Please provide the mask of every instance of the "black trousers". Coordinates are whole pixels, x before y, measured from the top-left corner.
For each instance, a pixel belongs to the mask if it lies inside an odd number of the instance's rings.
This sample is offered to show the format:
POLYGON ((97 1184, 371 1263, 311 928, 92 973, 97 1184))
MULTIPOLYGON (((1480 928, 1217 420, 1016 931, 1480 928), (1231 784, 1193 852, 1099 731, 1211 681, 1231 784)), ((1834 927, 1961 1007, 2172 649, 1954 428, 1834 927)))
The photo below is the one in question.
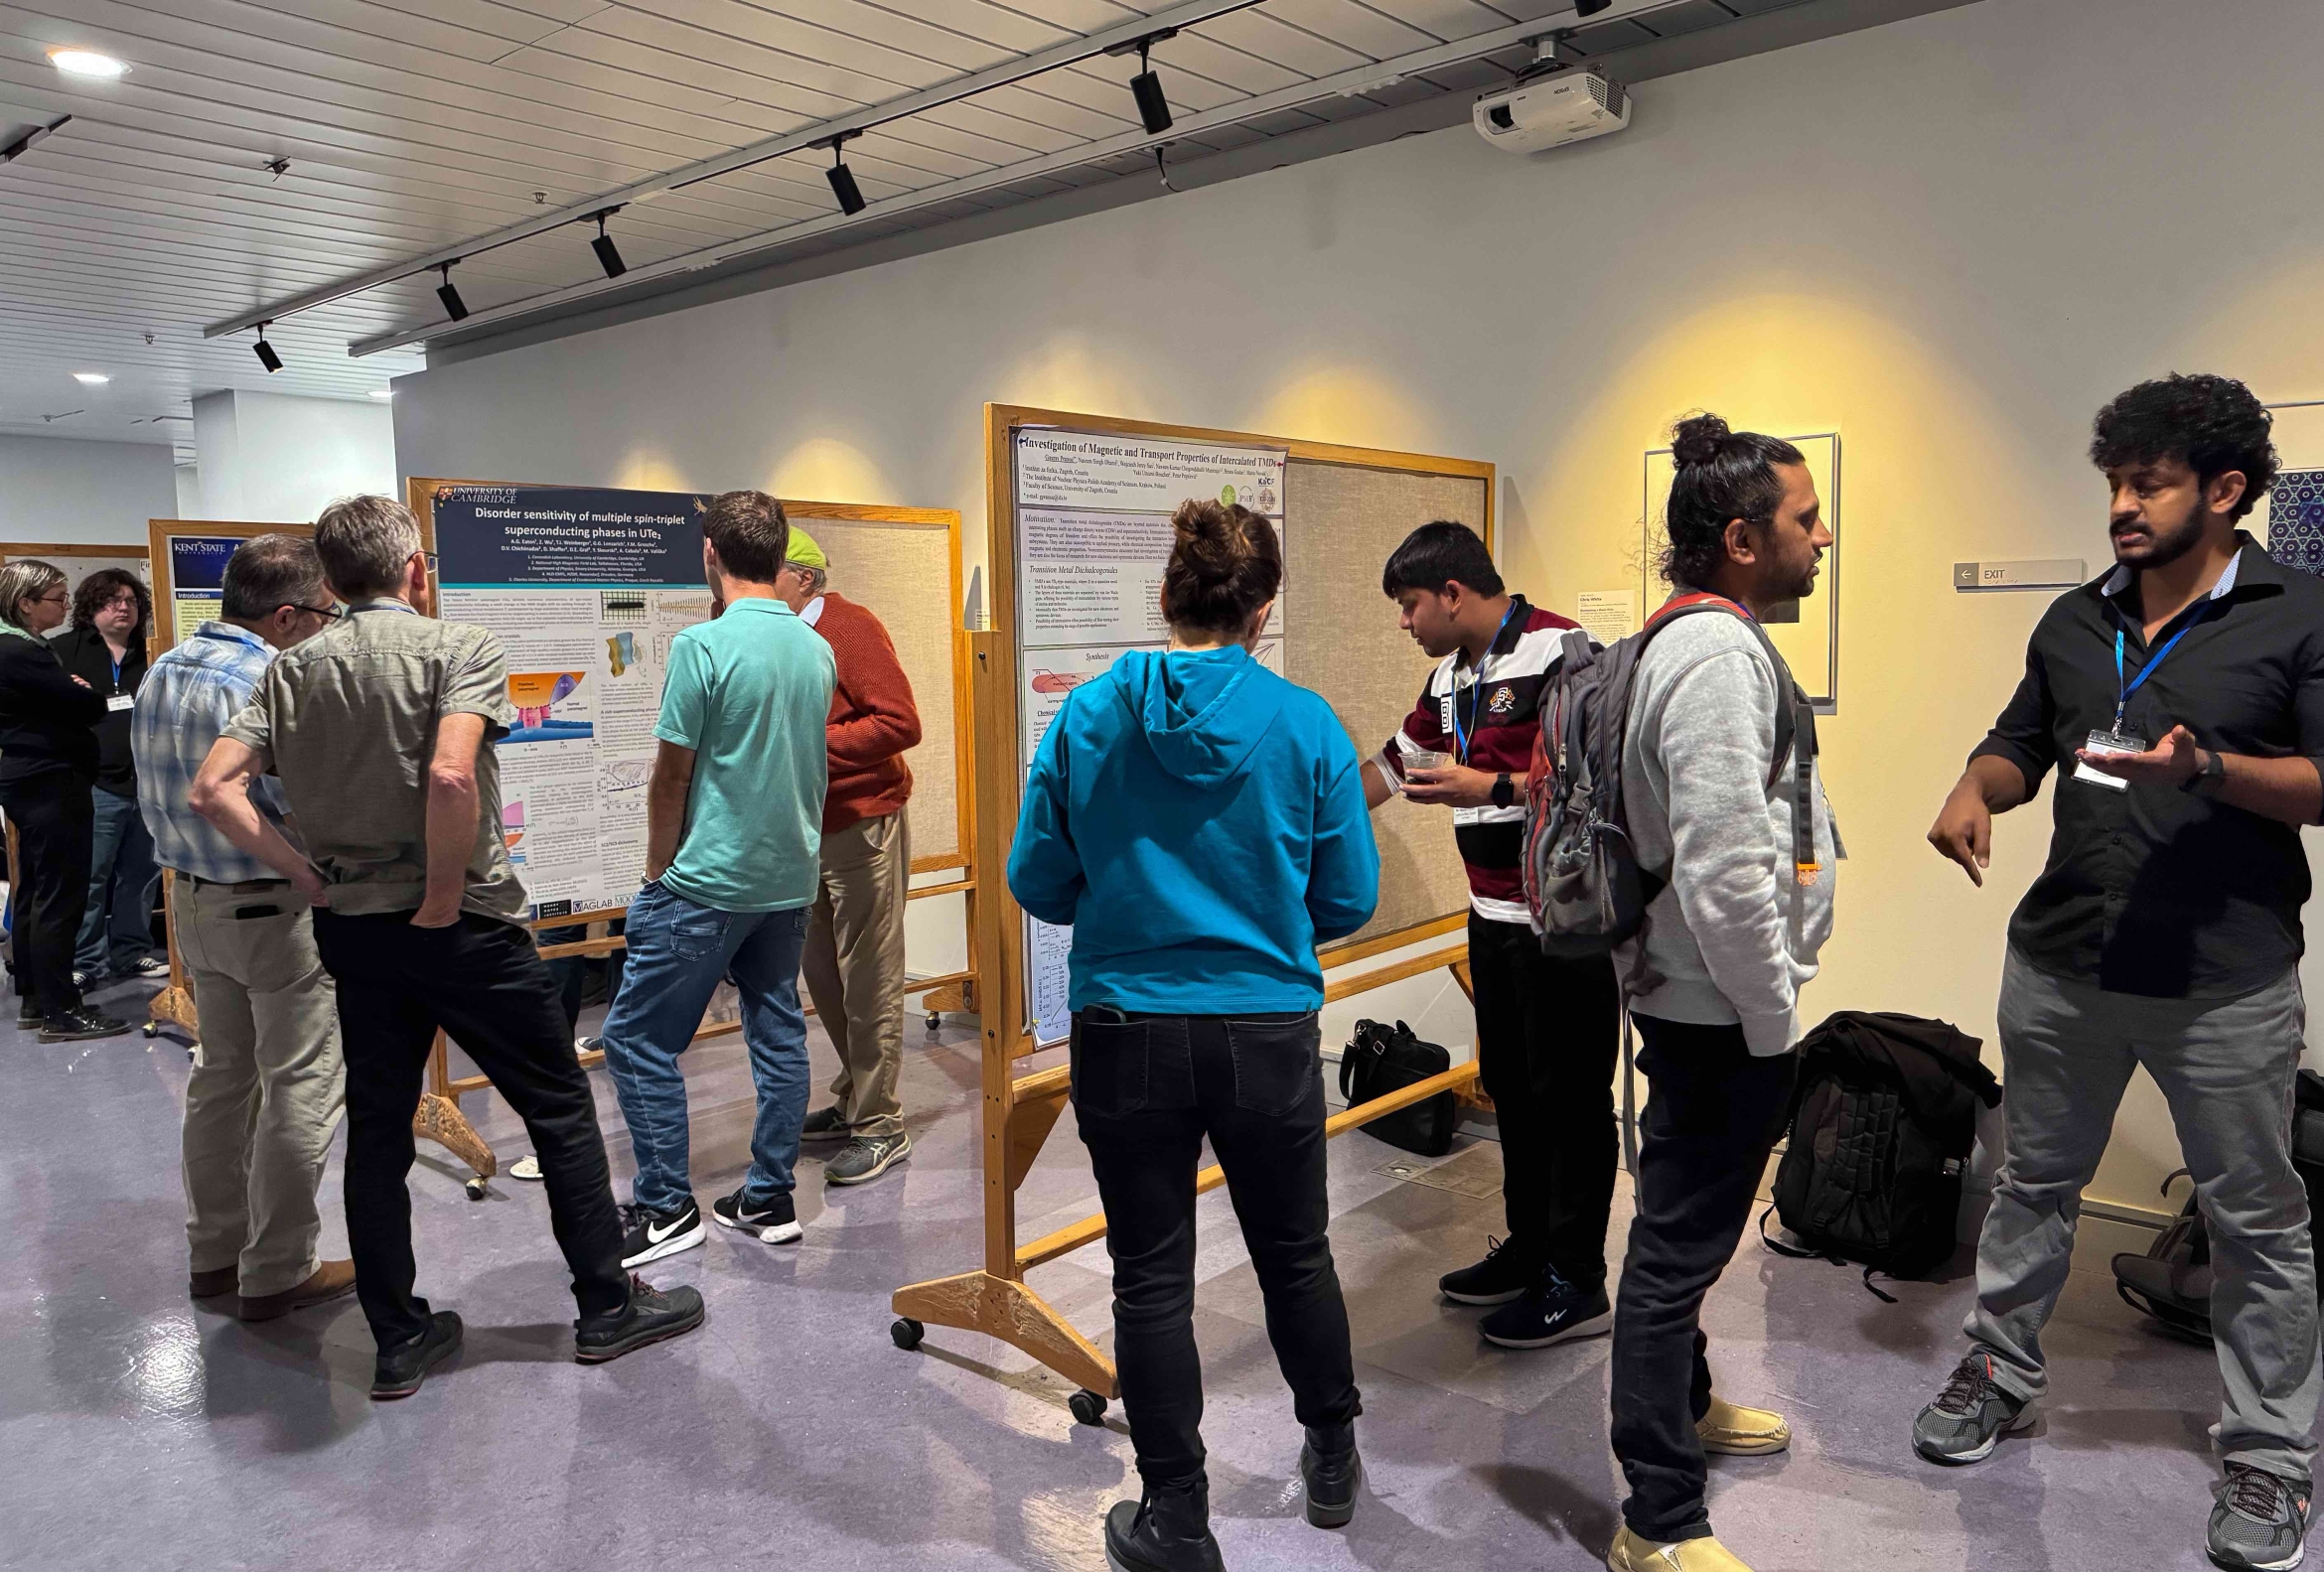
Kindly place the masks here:
POLYGON ((413 1119, 435 1031, 440 1027, 455 1039, 523 1120, 542 1171, 554 1232, 572 1274, 582 1316, 618 1310, 627 1303, 627 1279, 621 1264, 623 1235, 591 1089, 578 1064, 556 982, 525 932, 508 924, 468 913, 446 929, 411 927, 408 913, 350 917, 317 909, 314 927, 322 961, 335 980, 347 1074, 348 1146, 345 1165, 345 1209, 361 1303, 380 1349, 424 1334, 430 1306, 416 1295, 407 1175, 414 1160, 413 1119))
POLYGON ((1206 1482, 1201 1369, 1192 1324, 1196 1244, 1194 1180, 1205 1135, 1226 1174, 1228 1188, 1264 1298, 1266 1329, 1301 1424, 1317 1426, 1350 1422, 1360 1411, 1347 1316, 1329 1245, 1319 1023, 1315 1013, 1247 1017, 1127 1015, 1101 1008, 1077 1013, 1072 1036, 1072 1093, 1081 1137, 1089 1150, 1107 1222, 1113 1270, 1116 1366, 1139 1472, 1153 1491, 1183 1490, 1206 1482))
POLYGON ((1471 911, 1469 944, 1483 1089, 1493 1101, 1501 1140, 1508 1238, 1503 1248, 1529 1265, 1553 1265, 1562 1278, 1587 1292, 1606 1282, 1605 1241, 1619 1156, 1612 1081, 1619 1047, 1621 998, 1610 958, 1566 960, 1544 956, 1529 926, 1488 921, 1471 911))
POLYGON ((66 769, 0 785, 0 805, 18 833, 18 878, 10 893, 9 912, 12 953, 18 991, 33 1013, 47 1017, 79 1008, 83 1000, 73 980, 73 962, 90 883, 94 819, 89 780, 66 769))
POLYGON ((1704 1501, 1705 1461, 1694 1427, 1709 1405, 1711 1382, 1699 1307, 1737 1248, 1773 1146, 1785 1128, 1798 1063, 1795 1053, 1756 1059, 1748 1053, 1740 1026, 1685 1025, 1635 1015, 1643 1043, 1638 1062, 1652 1083, 1642 1123, 1635 1211, 1616 1304, 1612 1357, 1612 1444, 1632 1491, 1622 1509, 1632 1532, 1657 1543, 1705 1536, 1711 1532, 1704 1501))

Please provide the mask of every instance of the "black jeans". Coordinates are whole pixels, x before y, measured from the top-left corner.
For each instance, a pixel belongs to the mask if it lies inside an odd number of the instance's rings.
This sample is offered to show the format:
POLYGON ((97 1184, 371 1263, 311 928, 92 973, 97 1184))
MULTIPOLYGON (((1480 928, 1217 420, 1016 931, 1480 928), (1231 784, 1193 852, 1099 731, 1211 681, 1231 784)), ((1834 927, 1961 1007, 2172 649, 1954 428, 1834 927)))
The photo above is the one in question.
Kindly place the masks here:
POLYGON ((467 913, 446 929, 412 928, 408 913, 348 917, 318 908, 313 926, 322 961, 335 980, 347 1075, 346 1215, 361 1303, 380 1349, 424 1334, 430 1306, 415 1294, 407 1173, 415 1157, 412 1125, 434 1033, 440 1027, 453 1037, 523 1120, 541 1168, 555 1234, 572 1275, 582 1316, 620 1310, 627 1302, 622 1230, 590 1085, 579 1068, 557 985, 526 932, 508 924, 467 913))
POLYGON ((79 1008, 83 999, 73 978, 75 945, 85 911, 92 860, 93 810, 89 780, 69 770, 58 770, 0 785, 0 807, 18 831, 18 878, 10 893, 11 949, 19 994, 37 1015, 48 1017, 79 1008))
POLYGON ((1623 1513, 1633 1533, 1657 1543, 1705 1536, 1711 1532, 1704 1501, 1705 1462, 1694 1427, 1709 1405, 1711 1382, 1699 1321, 1700 1305, 1737 1248, 1774 1143, 1785 1128, 1798 1063, 1796 1053, 1757 1059, 1748 1053, 1740 1026, 1684 1024, 1634 1016, 1643 1041, 1638 1063, 1652 1084, 1642 1117, 1635 1213, 1616 1305, 1612 1364, 1612 1444, 1631 1489, 1623 1513))
POLYGON ((1550 1265, 1568 1282, 1588 1293, 1606 1282, 1605 1242, 1620 1151, 1613 1099, 1613 1077, 1619 1043, 1621 999, 1610 958, 1569 960, 1546 957, 1528 926, 1490 921, 1470 913, 1469 948, 1483 1089, 1494 1103, 1501 1141, 1508 1239, 1502 1247, 1529 1266, 1550 1265))
POLYGON ((1200 1361, 1193 1333, 1196 1170, 1205 1134, 1221 1164, 1264 1299, 1268 1335, 1302 1425, 1347 1423, 1360 1412, 1349 1326, 1329 1243, 1319 1023, 1316 1015, 1139 1016, 1095 1007, 1076 1014, 1072 1039, 1072 1093, 1081 1137, 1089 1150, 1107 1221, 1114 1290, 1115 1354, 1121 1394, 1141 1476, 1153 1491, 1180 1491, 1205 1482, 1200 1361))

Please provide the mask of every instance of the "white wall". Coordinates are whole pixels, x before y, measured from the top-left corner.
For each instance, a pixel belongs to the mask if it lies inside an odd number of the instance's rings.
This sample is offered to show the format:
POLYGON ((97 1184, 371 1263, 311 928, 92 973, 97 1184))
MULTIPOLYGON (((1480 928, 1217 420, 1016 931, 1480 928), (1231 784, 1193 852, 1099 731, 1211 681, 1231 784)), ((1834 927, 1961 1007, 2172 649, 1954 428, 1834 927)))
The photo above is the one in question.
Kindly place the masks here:
POLYGON ((217 520, 259 522, 310 522, 333 500, 360 493, 397 494, 392 415, 380 401, 316 398, 231 390, 212 393, 194 400, 200 517, 217 520))
MULTIPOLYGON (((1948 564, 1966 557, 2105 556, 2102 492, 2082 453, 2095 408, 2130 381, 2176 368, 2224 369, 2277 400, 2324 395, 2324 209, 2305 201, 2324 124, 2311 65, 2324 41, 2324 8, 2303 0, 2194 7, 2177 0, 2017 0, 1981 4, 1645 84, 1628 133, 1525 160, 1451 130, 1026 233, 429 371, 398 382, 397 456, 404 473, 675 488, 763 487, 780 493, 960 507, 976 537, 983 504, 982 402, 1021 402, 1494 460, 1503 467, 1504 556, 1517 586, 1567 611, 1579 590, 1638 584, 1642 454, 1679 413, 1705 405, 1757 430, 1844 434, 1841 704, 1823 730, 1828 776, 1849 842, 1834 939, 1807 1009, 1889 1008, 1945 1017, 1988 1042, 2007 912, 2041 865, 2048 801, 2002 823, 1987 889, 1975 891, 1922 840, 1932 814, 2016 677, 2042 595, 1956 595, 1948 564)), ((2143 1206, 2177 1154, 2158 1096, 2141 1076, 2095 1195, 2143 1206)))
POLYGON ((146 444, 0 435, 0 542, 133 544, 144 553, 150 518, 172 516, 176 503, 172 451, 168 443, 146 444))

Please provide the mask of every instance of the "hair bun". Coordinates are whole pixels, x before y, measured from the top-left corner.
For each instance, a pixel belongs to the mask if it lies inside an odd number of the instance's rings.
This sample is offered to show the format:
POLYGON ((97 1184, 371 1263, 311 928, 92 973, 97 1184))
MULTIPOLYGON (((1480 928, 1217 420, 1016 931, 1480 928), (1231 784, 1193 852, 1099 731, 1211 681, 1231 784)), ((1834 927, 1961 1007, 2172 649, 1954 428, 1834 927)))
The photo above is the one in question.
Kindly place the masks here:
POLYGON ((1705 412, 1678 421, 1673 433, 1672 448, 1674 461, 1681 466, 1697 466, 1714 462, 1732 434, 1728 425, 1721 417, 1705 412))
POLYGON ((1172 519, 1178 553, 1198 578, 1215 584, 1231 580, 1254 552, 1243 525, 1240 509, 1212 503, 1182 505, 1172 519))

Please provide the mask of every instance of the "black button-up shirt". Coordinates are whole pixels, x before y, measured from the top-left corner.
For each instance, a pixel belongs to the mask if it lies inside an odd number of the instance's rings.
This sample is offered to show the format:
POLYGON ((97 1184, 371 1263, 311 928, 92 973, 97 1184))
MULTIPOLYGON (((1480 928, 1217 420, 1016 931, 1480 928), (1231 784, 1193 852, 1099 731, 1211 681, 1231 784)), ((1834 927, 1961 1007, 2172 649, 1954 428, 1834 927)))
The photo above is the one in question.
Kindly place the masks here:
MULTIPOLYGON (((2034 791, 2054 765, 2059 771, 2048 864, 2016 909, 2010 928, 2011 944, 2039 970, 2115 992, 2161 998, 2234 998, 2271 984, 2295 965, 2303 950, 2300 909, 2310 893, 2309 871, 2296 827, 2168 786, 2132 785, 2125 791, 2074 779, 2075 754, 2092 732, 2111 729, 2117 701, 2115 631, 2124 633, 2125 676, 2134 678, 2151 651, 2128 596, 2134 577, 2120 569, 2054 601, 2031 637, 2024 679, 1974 757, 1996 756, 2016 764, 2034 791)), ((2324 766, 2324 580, 2280 566, 2241 531, 2243 546, 2221 588, 2158 632, 2156 649, 2184 627, 2187 634, 2129 698, 2123 727, 2153 744, 2183 723, 2206 750, 2263 758, 2306 757, 2324 766)))

